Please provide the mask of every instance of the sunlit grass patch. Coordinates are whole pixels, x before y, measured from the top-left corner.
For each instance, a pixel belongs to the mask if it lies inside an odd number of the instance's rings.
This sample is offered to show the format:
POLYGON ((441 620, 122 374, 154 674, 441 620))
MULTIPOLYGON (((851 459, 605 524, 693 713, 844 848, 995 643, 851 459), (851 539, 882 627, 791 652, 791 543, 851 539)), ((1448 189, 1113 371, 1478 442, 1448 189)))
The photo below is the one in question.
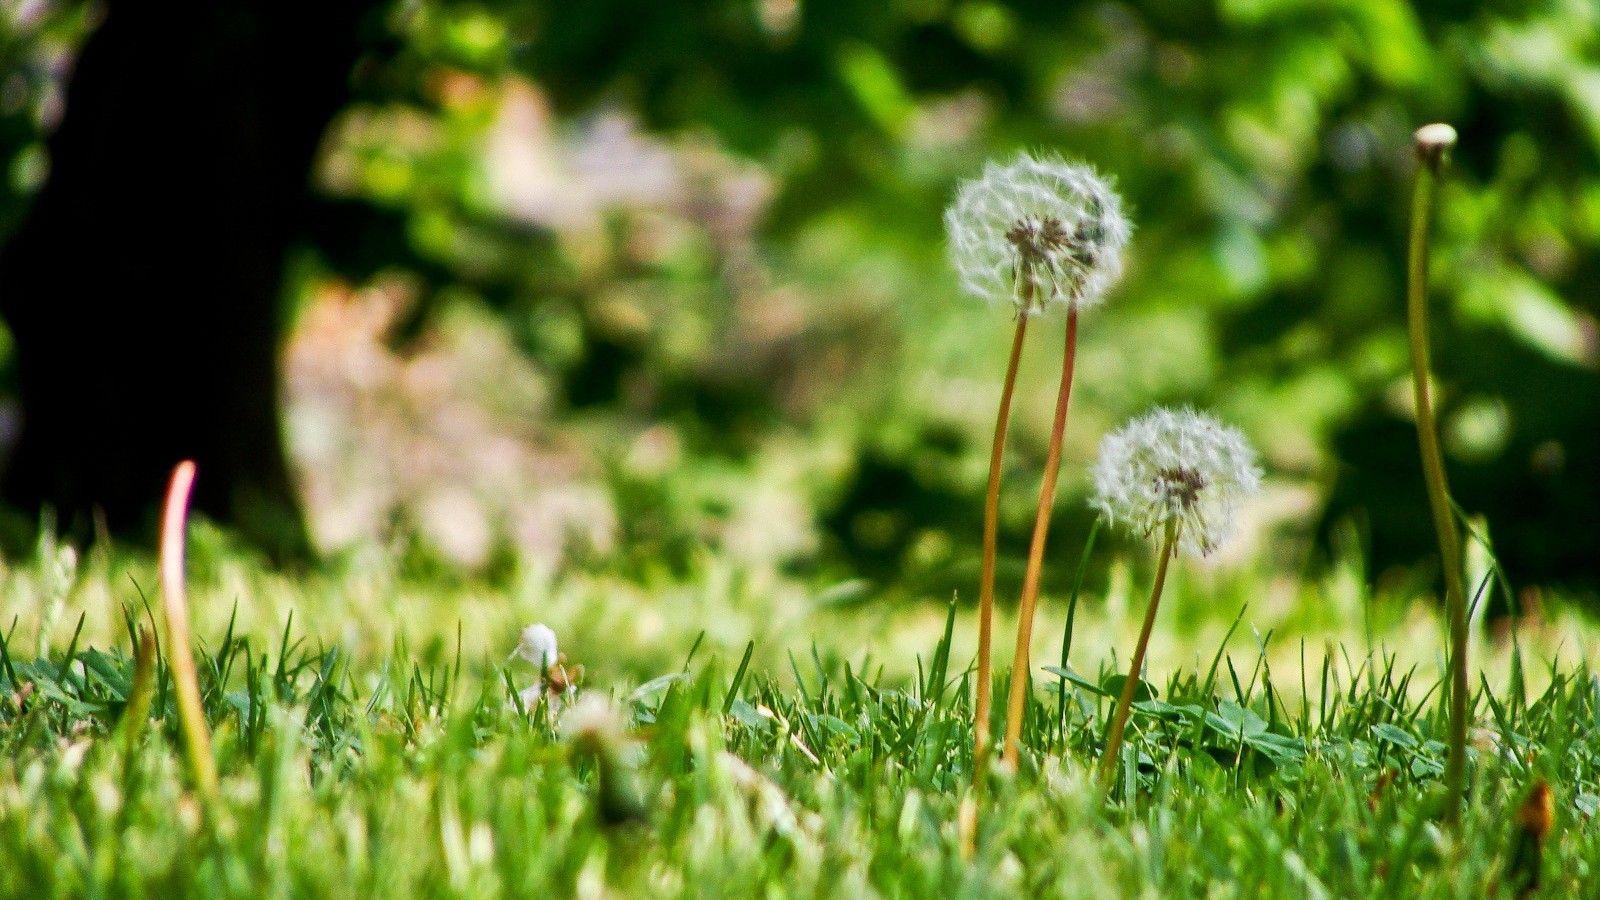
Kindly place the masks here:
MULTIPOLYGON (((1578 657, 1596 646, 1592 627, 1561 615, 1479 653, 1491 691, 1476 691, 1472 787, 1459 854, 1435 826, 1443 731, 1436 618, 1424 607, 1379 610, 1370 645, 1361 620, 1304 637, 1273 634, 1293 605, 1244 605, 1271 590, 1257 575, 1198 572, 1173 578, 1174 605, 1204 604, 1190 628, 1152 640, 1149 687, 1130 718, 1128 765, 1118 795, 1105 802, 1091 777, 1134 621, 1128 609, 1108 620, 1098 585, 1082 601, 1068 677, 1036 670, 1017 773, 998 780, 970 863, 960 853, 956 808, 971 765, 971 613, 923 603, 871 610, 805 604, 779 616, 778 603, 808 596, 792 582, 754 592, 716 565, 685 583, 648 590, 603 576, 567 576, 512 587, 439 589, 373 574, 285 578, 238 559, 213 559, 193 586, 200 683, 221 777, 215 828, 200 815, 178 746, 166 647, 157 668, 150 729, 129 753, 117 735, 134 672, 123 601, 135 629, 144 616, 135 586, 152 568, 117 554, 86 554, 67 584, 58 550, 9 573, 0 685, 0 893, 75 895, 104 888, 156 895, 179 885, 204 885, 217 895, 387 893, 688 893, 713 882, 731 893, 920 894, 973 890, 1095 896, 1144 890, 1199 894, 1217 882, 1273 893, 1346 895, 1401 889, 1470 896, 1496 890, 1519 855, 1518 811, 1538 780, 1551 785, 1551 824, 1540 862, 1546 892, 1585 896, 1600 849, 1587 822, 1600 805, 1600 746, 1595 682, 1578 657), (565 698, 519 709, 514 692, 534 678, 526 661, 506 658, 535 614, 559 633, 561 650, 590 669, 578 694, 614 711, 615 727, 564 726, 565 698), (106 621, 73 634, 88 597, 116 599, 106 621), (736 621, 699 639, 703 615, 736 621), (36 629, 52 616, 57 624, 36 655, 36 629), (23 588, 49 583, 61 589, 49 602, 23 588), (352 616, 329 630, 330 609, 352 616)), ((1046 597, 1034 659, 1055 666, 1062 609, 1046 597)))

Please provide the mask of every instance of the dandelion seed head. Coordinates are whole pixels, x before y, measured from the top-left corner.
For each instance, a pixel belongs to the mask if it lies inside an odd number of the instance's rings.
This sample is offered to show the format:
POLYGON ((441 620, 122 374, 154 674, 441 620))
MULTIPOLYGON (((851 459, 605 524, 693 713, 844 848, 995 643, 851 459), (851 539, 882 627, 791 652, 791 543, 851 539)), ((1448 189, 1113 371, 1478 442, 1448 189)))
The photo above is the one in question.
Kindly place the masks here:
POLYGON ((549 668, 555 666, 559 658, 556 635, 553 630, 543 623, 537 623, 528 626, 521 631, 519 642, 515 654, 530 663, 541 668, 549 668))
POLYGON ((1081 309, 1097 305, 1122 271, 1122 252, 1131 231, 1118 194, 1090 166, 1067 162, 1055 154, 1038 157, 1023 153, 1007 165, 988 163, 980 177, 963 182, 945 215, 951 260, 966 292, 992 303, 1013 302, 1021 315, 1036 315, 1053 303, 1081 309))
POLYGON ((1156 409, 1103 438, 1092 474, 1095 490, 1092 504, 1111 521, 1148 537, 1173 522, 1178 528, 1178 547, 1191 555, 1206 556, 1233 533, 1239 503, 1259 489, 1261 476, 1255 453, 1241 433, 1210 416, 1187 409, 1156 409))

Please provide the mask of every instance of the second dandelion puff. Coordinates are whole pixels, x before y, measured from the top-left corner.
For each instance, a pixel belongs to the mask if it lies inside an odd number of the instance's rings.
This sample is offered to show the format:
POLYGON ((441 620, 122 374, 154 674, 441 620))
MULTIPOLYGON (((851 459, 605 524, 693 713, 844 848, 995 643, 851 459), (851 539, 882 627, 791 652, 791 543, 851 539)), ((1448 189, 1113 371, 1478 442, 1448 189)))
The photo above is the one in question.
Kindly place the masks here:
POLYGON ((1093 472, 1095 491, 1093 503, 1107 520, 1147 537, 1160 537, 1160 553, 1151 596, 1123 686, 1110 721, 1100 769, 1102 784, 1109 789, 1114 782, 1125 730, 1151 636, 1170 561, 1181 551, 1196 556, 1208 555, 1233 533, 1239 505, 1260 488, 1261 474, 1254 451, 1241 433, 1209 416, 1190 410, 1156 409, 1104 438, 1093 472))
POLYGON ((1176 522, 1179 548, 1197 555, 1206 555, 1231 535, 1239 503, 1259 488, 1261 474, 1255 463, 1255 454, 1241 433, 1207 415, 1184 409, 1156 409, 1104 438, 1092 475, 1095 492, 1093 503, 1110 523, 1127 527, 1149 538, 1170 522, 1176 522))

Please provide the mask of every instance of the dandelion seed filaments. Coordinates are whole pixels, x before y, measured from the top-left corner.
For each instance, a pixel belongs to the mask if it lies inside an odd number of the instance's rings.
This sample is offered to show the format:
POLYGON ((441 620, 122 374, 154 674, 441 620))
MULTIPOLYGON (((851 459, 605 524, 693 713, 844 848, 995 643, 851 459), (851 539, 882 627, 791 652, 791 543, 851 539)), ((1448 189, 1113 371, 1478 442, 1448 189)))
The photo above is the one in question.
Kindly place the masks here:
POLYGON ((1104 438, 1092 473, 1095 486, 1094 504, 1109 520, 1148 536, 1176 522, 1178 547, 1194 555, 1207 555, 1233 532, 1238 503, 1259 488, 1261 475, 1254 452, 1241 433, 1209 416, 1189 410, 1157 409, 1104 438))
POLYGON ((552 629, 540 622, 528 626, 520 633, 518 645, 514 653, 535 666, 549 669, 557 664, 559 656, 556 636, 552 629))
MULTIPOLYGON (((519 657, 539 668, 540 673, 533 683, 518 692, 524 710, 531 710, 544 698, 547 686, 544 675, 549 674, 555 677, 560 659, 556 635, 550 627, 542 623, 536 623, 528 626, 520 632, 518 645, 512 653, 512 658, 519 657)), ((565 683, 565 675, 561 672, 561 681, 565 683)))
POLYGON ((597 694, 585 694, 561 718, 561 731, 572 740, 592 744, 613 744, 623 739, 626 731, 622 715, 608 698, 597 694))
POLYGON ((1014 302, 1023 316, 1037 314, 1053 302, 1081 309, 1096 305, 1121 272, 1121 255, 1131 230, 1116 193, 1090 166, 1069 163, 1051 154, 1038 159, 1024 152, 1008 165, 988 164, 980 177, 963 183, 945 215, 951 260, 966 291, 991 303, 1014 302))

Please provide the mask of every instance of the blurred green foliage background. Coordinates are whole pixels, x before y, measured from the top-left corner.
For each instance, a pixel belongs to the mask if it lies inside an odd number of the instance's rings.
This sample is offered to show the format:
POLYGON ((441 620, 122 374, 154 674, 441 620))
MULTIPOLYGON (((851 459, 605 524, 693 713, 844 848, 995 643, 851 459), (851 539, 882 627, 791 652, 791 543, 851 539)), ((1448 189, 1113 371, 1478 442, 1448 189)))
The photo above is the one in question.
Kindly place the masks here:
MULTIPOLYGON (((557 562, 592 555, 646 571, 684 567, 708 549, 832 581, 859 575, 917 596, 971 592, 988 440, 1010 324, 1006 315, 960 295, 945 261, 940 215, 956 181, 1023 147, 1085 158, 1116 179, 1136 222, 1126 280, 1085 324, 1051 577, 1066 578, 1088 523, 1082 470, 1102 433, 1151 403, 1194 403, 1238 423, 1263 450, 1271 489, 1251 515, 1255 540, 1238 550, 1296 572, 1334 546, 1358 545, 1378 572, 1407 573, 1432 547, 1411 426, 1402 298, 1413 128, 1444 119, 1462 132, 1437 225, 1435 349, 1451 473, 1462 509, 1482 518, 1513 581, 1592 593, 1600 580, 1600 277, 1600 8, 1588 0, 1468 4, 1357 0, 1089 3, 892 0, 527 3, 409 0, 377 11, 350 105, 328 135, 316 178, 326 202, 295 264, 286 416, 314 530, 328 549, 402 540, 487 572, 529 553, 557 562)), ((73 49, 94 22, 91 7, 49 0, 0 0, 0 228, 12 228, 49 169, 38 144, 56 116, 73 49)), ((1055 321, 1031 334, 1003 509, 1004 580, 1016 581, 1042 462, 1061 330, 1055 321)))

